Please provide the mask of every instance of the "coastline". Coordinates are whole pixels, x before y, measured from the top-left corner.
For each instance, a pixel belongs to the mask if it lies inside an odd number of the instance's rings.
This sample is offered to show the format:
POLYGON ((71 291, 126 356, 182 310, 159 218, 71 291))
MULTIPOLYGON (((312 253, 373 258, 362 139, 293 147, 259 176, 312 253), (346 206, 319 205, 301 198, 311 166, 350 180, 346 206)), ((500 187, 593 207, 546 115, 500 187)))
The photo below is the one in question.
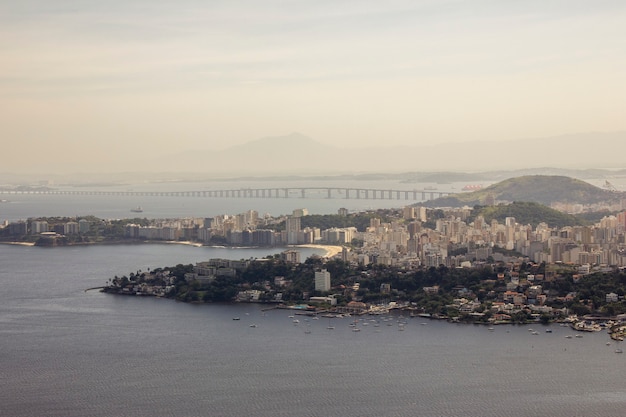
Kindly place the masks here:
POLYGON ((35 243, 31 242, 10 242, 2 241, 0 244, 10 245, 25 246, 35 246, 35 243))
MULTIPOLYGON (((240 249, 245 247, 225 246, 217 246, 205 245, 199 242, 185 241, 174 241, 152 240, 137 241, 125 240, 113 240, 109 241, 89 242, 76 242, 62 246, 112 245, 123 244, 149 244, 184 245, 188 246, 201 247, 205 246, 212 247, 229 248, 240 249)), ((308 248, 324 250, 326 253, 322 256, 326 258, 331 258, 342 252, 343 246, 314 244, 304 244, 300 245, 289 245, 286 247, 295 248, 308 248)), ((20 246, 37 246, 34 242, 1 241, 0 241, 0 244, 20 246)))

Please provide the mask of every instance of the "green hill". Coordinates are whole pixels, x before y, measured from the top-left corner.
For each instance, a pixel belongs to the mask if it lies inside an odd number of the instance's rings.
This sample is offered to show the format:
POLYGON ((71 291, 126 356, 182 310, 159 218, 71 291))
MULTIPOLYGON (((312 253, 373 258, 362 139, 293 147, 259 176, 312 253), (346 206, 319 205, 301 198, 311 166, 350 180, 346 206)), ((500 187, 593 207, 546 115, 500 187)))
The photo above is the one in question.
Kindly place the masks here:
POLYGON ((602 202, 614 202, 626 197, 626 193, 609 191, 597 187, 583 181, 564 176, 533 175, 513 178, 505 180, 478 191, 454 194, 427 202, 425 205, 431 207, 453 207, 483 205, 487 204, 490 200, 511 202, 516 201, 533 202, 550 206, 553 202, 568 203, 590 204, 602 202))
POLYGON ((514 217, 517 223, 524 224, 530 224, 534 228, 541 222, 547 223, 551 227, 561 228, 567 226, 575 226, 588 224, 587 222, 572 215, 566 214, 537 203, 529 202, 514 202, 510 204, 503 204, 495 206, 476 206, 472 213, 470 221, 479 215, 484 217, 485 221, 489 223, 494 219, 501 223, 505 223, 506 217, 514 217))

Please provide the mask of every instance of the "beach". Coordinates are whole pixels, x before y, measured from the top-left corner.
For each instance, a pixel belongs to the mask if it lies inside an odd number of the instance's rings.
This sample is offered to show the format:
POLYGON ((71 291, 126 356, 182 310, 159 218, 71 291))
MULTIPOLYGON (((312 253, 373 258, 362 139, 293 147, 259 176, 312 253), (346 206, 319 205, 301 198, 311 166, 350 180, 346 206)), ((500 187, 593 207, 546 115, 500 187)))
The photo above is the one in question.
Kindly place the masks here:
POLYGON ((329 258, 331 258, 338 254, 342 252, 343 248, 342 246, 329 245, 309 244, 305 244, 301 245, 294 245, 294 247, 303 247, 317 249, 321 249, 326 251, 324 257, 329 258))

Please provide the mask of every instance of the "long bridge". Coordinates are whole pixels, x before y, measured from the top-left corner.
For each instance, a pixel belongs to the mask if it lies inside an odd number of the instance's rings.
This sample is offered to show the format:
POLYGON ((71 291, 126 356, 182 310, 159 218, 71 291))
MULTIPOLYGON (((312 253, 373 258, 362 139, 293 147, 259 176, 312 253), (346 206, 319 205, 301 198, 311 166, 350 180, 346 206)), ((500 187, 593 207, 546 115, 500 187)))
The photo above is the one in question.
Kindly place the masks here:
POLYGON ((449 192, 433 190, 409 190, 342 187, 273 187, 269 188, 250 188, 186 191, 153 191, 75 190, 45 189, 24 189, 0 190, 0 194, 4 195, 19 194, 44 195, 106 196, 157 197, 193 197, 216 198, 318 198, 368 199, 407 200, 421 201, 430 200, 450 194, 449 192))

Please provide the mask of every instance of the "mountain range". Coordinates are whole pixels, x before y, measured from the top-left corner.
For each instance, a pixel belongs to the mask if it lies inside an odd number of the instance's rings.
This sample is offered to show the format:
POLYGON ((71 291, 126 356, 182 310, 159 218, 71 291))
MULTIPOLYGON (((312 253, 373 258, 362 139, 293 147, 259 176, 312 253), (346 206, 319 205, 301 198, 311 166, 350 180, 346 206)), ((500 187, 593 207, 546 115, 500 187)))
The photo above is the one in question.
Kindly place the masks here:
POLYGON ((493 142, 475 142, 406 146, 390 146, 346 148, 324 144, 300 133, 293 133, 283 136, 266 137, 222 150, 192 150, 170 155, 160 162, 169 161, 170 166, 180 166, 182 161, 186 170, 221 173, 236 173, 244 175, 295 174, 325 174, 332 175, 350 172, 385 172, 452 171, 488 171, 552 167, 576 169, 599 168, 624 168, 623 155, 626 150, 626 132, 592 133, 566 135, 553 137, 493 142))

